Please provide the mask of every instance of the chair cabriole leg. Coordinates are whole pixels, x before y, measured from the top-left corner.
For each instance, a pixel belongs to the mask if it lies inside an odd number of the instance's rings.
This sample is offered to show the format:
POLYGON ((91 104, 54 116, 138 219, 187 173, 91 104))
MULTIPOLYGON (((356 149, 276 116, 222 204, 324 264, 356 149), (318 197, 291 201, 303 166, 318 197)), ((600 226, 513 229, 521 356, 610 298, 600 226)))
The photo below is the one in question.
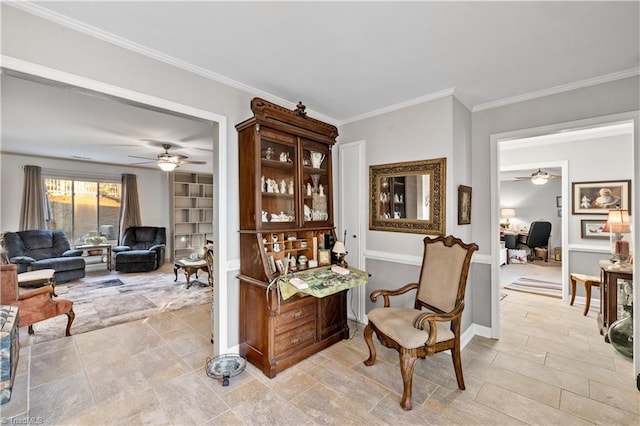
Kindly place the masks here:
POLYGON ((403 382, 403 394, 400 403, 401 407, 405 410, 412 410, 412 405, 411 399, 412 397, 412 380, 415 364, 417 357, 414 350, 402 348, 400 351, 400 365, 403 382))
POLYGON ((363 362, 365 365, 370 366, 374 364, 376 359, 376 350, 372 340, 373 330, 372 328, 368 323, 364 330, 364 339, 369 349, 369 358, 363 362))
POLYGON ((66 329, 66 336, 70 336, 70 329, 75 317, 75 313, 74 313, 73 309, 69 309, 71 310, 67 313, 68 321, 66 329))

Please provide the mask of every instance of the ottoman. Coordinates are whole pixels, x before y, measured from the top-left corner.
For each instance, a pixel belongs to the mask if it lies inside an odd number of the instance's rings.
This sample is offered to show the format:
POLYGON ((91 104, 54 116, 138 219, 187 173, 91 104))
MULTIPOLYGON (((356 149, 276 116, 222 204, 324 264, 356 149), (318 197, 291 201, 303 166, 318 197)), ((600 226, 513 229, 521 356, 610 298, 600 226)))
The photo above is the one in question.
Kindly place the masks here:
POLYGON ((157 255, 155 251, 151 250, 130 250, 116 253, 115 259, 116 271, 123 272, 149 272, 156 269, 156 259, 157 255))
POLYGON ((18 312, 18 308, 14 306, 4 305, 0 305, 0 403, 4 404, 10 400, 11 396, 14 379, 19 357, 18 312))

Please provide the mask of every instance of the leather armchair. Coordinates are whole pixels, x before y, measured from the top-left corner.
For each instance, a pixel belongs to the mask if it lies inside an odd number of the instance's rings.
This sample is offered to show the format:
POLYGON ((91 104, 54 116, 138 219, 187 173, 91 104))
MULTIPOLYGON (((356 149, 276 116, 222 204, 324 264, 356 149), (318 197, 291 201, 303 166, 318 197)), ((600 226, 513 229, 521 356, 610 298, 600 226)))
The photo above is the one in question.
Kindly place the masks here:
POLYGON ((70 329, 75 317, 73 309, 73 301, 61 299, 53 299, 53 287, 49 285, 34 289, 26 289, 18 287, 17 265, 13 264, 0 265, 1 277, 0 282, 1 286, 0 299, 0 304, 5 305, 10 305, 18 307, 18 326, 21 327, 29 326, 29 334, 33 334, 33 324, 56 316, 65 314, 68 318, 66 330, 66 336, 70 336, 70 329))
POLYGON ((57 230, 28 230, 16 232, 5 232, 4 237, 4 247, 11 263, 16 264, 18 273, 36 270, 49 269, 54 269, 57 284, 85 277, 85 261, 82 257, 82 250, 76 250, 71 248, 69 240, 63 231, 57 230))
POLYGON ((139 226, 141 227, 131 227, 126 230, 121 241, 121 245, 114 247, 116 270, 122 272, 146 272, 154 270, 160 267, 164 262, 165 258, 166 236, 166 229, 162 227, 139 226))

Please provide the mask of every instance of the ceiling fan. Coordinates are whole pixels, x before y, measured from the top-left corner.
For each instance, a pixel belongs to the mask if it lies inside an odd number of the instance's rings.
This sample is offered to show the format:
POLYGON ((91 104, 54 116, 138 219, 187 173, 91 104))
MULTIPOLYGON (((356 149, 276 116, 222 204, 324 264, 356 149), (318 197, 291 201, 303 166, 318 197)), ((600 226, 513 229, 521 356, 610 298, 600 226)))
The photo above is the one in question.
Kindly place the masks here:
POLYGON ((553 179, 560 178, 561 176, 548 173, 549 172, 543 172, 540 168, 529 176, 516 177, 515 180, 531 180, 532 183, 536 185, 542 185, 546 184, 549 179, 553 179))
POLYGON ((132 158, 138 158, 152 161, 133 163, 131 164, 144 164, 154 162, 164 171, 170 172, 182 164, 194 164, 201 165, 206 164, 206 161, 199 161, 187 160, 187 156, 176 154, 170 154, 169 151, 171 144, 165 143, 161 145, 165 152, 158 155, 155 159, 151 158, 129 155, 132 158))

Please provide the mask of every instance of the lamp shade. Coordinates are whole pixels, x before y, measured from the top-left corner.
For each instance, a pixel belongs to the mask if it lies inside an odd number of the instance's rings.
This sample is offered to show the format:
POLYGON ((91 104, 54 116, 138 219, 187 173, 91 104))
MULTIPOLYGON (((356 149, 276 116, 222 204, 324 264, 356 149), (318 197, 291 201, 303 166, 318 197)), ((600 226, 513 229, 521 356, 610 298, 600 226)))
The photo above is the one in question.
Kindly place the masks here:
POLYGON ((628 210, 617 209, 613 210, 610 210, 608 216, 607 221, 603 230, 604 232, 623 233, 630 233, 631 228, 631 224, 629 215, 628 210))
POLYGON ((332 251, 337 254, 345 254, 346 252, 346 248, 343 242, 338 240, 339 241, 336 241, 333 247, 332 251))
POLYGON ((515 209, 511 208, 503 208, 500 210, 500 214, 502 218, 510 218, 515 217, 516 211, 515 213, 515 209))

